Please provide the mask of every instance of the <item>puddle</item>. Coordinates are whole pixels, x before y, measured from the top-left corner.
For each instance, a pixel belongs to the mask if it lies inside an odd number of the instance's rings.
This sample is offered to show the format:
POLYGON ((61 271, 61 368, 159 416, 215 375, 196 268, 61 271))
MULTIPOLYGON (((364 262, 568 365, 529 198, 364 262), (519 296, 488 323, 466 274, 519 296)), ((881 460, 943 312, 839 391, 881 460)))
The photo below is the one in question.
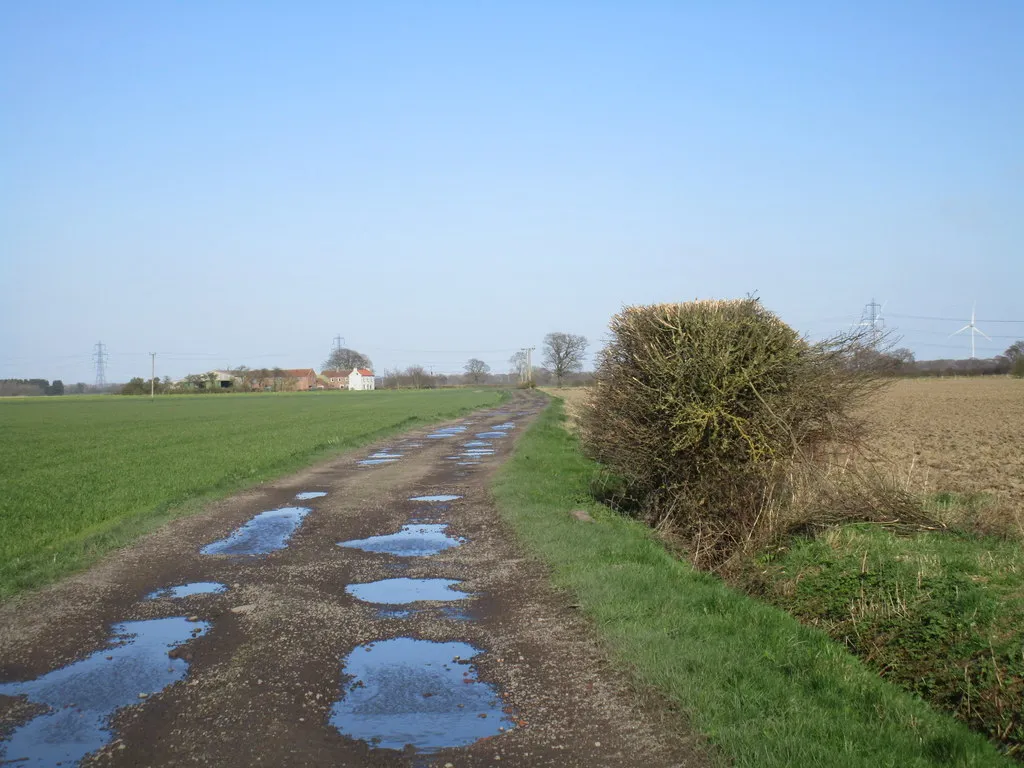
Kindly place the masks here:
POLYGON ((468 427, 464 425, 459 426, 443 428, 436 430, 432 433, 427 435, 428 438, 437 439, 456 436, 466 431, 468 427))
POLYGON ((146 596, 147 600, 162 598, 180 598, 198 594, 219 594, 227 591, 227 586, 223 584, 215 582, 196 582, 187 584, 170 587, 166 587, 152 592, 146 596))
POLYGON ((457 466, 478 466, 483 462, 475 461, 464 461, 462 462, 458 462, 457 466))
POLYGON ((516 425, 512 422, 505 422, 505 423, 492 426, 491 429, 496 430, 507 430, 514 429, 516 425))
POLYGON ((308 500, 323 497, 327 495, 327 492, 323 491, 309 491, 296 494, 295 498, 298 500, 308 500))
POLYGON ((443 606, 441 612, 445 619, 457 621, 468 621, 472 620, 469 614, 462 609, 454 606, 443 606))
POLYGON ((448 536, 445 532, 447 524, 416 524, 404 525, 398 533, 376 536, 365 539, 340 542, 338 546, 360 549, 364 551, 405 556, 429 556, 437 554, 449 548, 456 547, 463 543, 463 539, 448 536))
POLYGON ((368 458, 372 460, 373 459, 397 459, 401 458, 405 454, 397 453, 393 453, 386 451, 382 451, 370 455, 368 458))
POLYGON ((408 501, 425 502, 446 502, 456 500, 463 497, 459 495, 443 495, 428 495, 415 497, 411 497, 408 501))
POLYGON ((488 431, 486 432, 477 433, 475 437, 483 439, 489 439, 502 438, 507 437, 507 433, 503 431, 488 431))
POLYGON ((401 619, 408 618, 418 612, 410 609, 399 610, 381 609, 376 613, 376 618, 381 619, 401 619))
POLYGON ((347 737, 368 742, 374 747, 401 750, 410 744, 418 752, 430 753, 444 748, 466 746, 480 739, 497 735, 503 730, 511 730, 515 725, 502 711, 502 705, 496 688, 477 679, 475 669, 464 662, 481 652, 467 643, 455 642, 442 643, 406 638, 394 638, 355 648, 343 661, 342 674, 352 679, 331 709, 330 723, 347 737))
POLYGON ((470 594, 450 588, 462 582, 458 580, 436 578, 428 579, 413 579, 401 577, 365 583, 349 584, 344 591, 365 602, 389 605, 399 605, 425 601, 444 601, 463 600, 469 598, 470 594))
POLYGON ((75 764, 110 741, 114 736, 108 721, 118 708, 141 703, 140 694, 153 695, 186 676, 189 663, 179 658, 169 658, 167 650, 205 632, 210 626, 204 622, 188 622, 183 616, 117 624, 112 629, 111 646, 96 652, 86 658, 27 682, 0 683, 0 694, 10 696, 25 695, 30 702, 48 706, 51 710, 16 728, 6 741, 0 743, 3 764, 51 766, 75 764))
POLYGON ((361 460, 357 462, 360 466, 369 466, 392 463, 399 460, 396 458, 378 458, 376 459, 369 459, 361 460))
POLYGON ((294 532, 301 524, 303 519, 311 510, 305 507, 284 507, 261 513, 233 532, 226 538, 210 544, 200 550, 202 554, 247 555, 265 554, 285 547, 294 532))
POLYGON ((491 442, 480 440, 475 440, 467 442, 462 445, 467 448, 480 448, 493 447, 493 444, 491 442))
POLYGON ((495 455, 495 449, 491 448, 469 448, 464 451, 462 455, 495 455))

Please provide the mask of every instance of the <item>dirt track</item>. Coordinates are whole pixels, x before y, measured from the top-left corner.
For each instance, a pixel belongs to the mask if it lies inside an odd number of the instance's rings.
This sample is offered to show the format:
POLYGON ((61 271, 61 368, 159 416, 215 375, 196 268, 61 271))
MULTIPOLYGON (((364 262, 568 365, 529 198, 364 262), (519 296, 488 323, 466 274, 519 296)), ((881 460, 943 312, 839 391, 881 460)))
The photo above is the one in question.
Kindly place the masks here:
MULTIPOLYGON (((108 647, 112 624, 169 617, 191 618, 197 636, 174 649, 162 665, 189 663, 185 678, 116 711, 112 740, 81 765, 370 766, 414 765, 619 766, 705 765, 706 759, 691 737, 644 709, 622 679, 608 669, 586 623, 576 616, 568 598, 551 591, 543 568, 524 555, 499 518, 486 491, 493 473, 544 400, 538 395, 518 393, 510 404, 459 420, 468 431, 437 440, 425 437, 431 430, 410 433, 223 501, 201 514, 172 523, 84 574, 0 608, 0 682, 29 680, 108 647), (496 708, 477 725, 491 734, 471 744, 436 751, 385 749, 344 735, 331 722, 334 703, 361 696, 360 682, 342 674, 343 659, 382 656, 386 638, 469 643, 482 652, 457 670, 466 680, 492 686, 496 708), (200 548, 226 536, 259 512, 297 504, 312 508, 285 548, 260 556, 203 555, 200 548), (345 586, 394 578, 451 578, 471 599, 385 607, 355 599, 345 586), (465 541, 431 557, 406 557, 337 546, 339 542, 393 533, 415 520, 448 524, 447 534, 465 541), (489 439, 496 452, 469 466, 448 458, 476 433, 502 422, 514 423, 506 438, 489 439), (200 580, 227 584, 225 593, 145 599, 153 590, 200 580), (355 463, 383 446, 404 454, 396 462, 367 467, 355 463), (445 504, 410 501, 423 494, 453 494, 462 497, 445 504), (296 502, 296 493, 325 490, 323 498, 296 502)), ((388 668, 386 688, 369 704, 388 710, 394 723, 415 728, 420 708, 476 728, 456 693, 429 690, 432 678, 388 668)), ((9 740, 34 712, 22 699, 0 695, 0 738, 9 740)))

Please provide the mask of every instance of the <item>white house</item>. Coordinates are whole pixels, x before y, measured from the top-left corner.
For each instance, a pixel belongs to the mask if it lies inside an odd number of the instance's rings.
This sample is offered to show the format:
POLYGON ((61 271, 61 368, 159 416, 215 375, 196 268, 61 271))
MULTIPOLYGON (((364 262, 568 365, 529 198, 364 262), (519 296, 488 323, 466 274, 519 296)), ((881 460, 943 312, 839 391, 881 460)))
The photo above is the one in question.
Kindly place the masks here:
POLYGON ((367 369, 353 368, 352 372, 348 375, 348 390, 375 390, 375 380, 373 372, 367 369))

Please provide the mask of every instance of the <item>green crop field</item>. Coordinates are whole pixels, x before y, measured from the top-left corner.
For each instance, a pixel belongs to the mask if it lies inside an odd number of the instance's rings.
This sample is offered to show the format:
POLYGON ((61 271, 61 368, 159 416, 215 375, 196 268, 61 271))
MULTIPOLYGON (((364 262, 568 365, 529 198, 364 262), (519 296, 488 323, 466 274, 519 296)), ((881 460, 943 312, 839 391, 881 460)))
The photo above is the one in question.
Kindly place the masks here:
POLYGON ((332 452, 353 448, 400 430, 456 416, 468 410, 497 403, 504 397, 497 391, 447 390, 438 391, 350 393, 345 392, 163 397, 157 399, 118 397, 75 397, 0 400, 0 599, 87 565, 103 553, 167 519, 199 508, 198 502, 290 471, 332 452))

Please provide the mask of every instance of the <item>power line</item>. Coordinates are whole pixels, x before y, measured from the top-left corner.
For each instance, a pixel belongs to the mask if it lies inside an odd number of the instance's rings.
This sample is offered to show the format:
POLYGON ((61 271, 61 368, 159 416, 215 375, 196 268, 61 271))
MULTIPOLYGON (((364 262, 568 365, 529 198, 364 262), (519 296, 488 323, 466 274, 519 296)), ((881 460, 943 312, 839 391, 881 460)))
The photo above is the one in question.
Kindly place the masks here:
MULTIPOLYGON (((963 322, 963 317, 958 318, 927 316, 905 315, 902 314, 890 313, 890 317, 905 319, 924 320, 951 322, 963 322)), ((999 319, 995 320, 989 319, 984 319, 984 323, 1024 324, 1024 320, 1015 320, 999 319)))

